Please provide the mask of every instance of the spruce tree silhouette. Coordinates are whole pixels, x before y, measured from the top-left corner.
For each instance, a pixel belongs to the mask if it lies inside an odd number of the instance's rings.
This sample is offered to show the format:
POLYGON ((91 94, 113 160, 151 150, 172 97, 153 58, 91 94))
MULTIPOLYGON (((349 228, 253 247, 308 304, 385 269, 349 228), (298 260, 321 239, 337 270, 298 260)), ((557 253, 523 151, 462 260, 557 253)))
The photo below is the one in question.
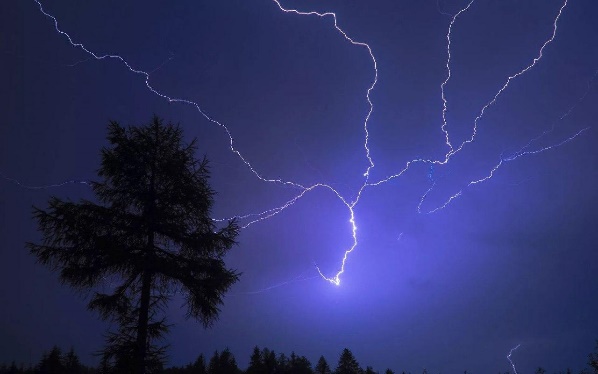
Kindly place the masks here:
POLYGON ((168 329, 161 309, 173 294, 179 292, 186 298, 188 317, 198 318, 207 328, 217 319, 224 293, 238 280, 240 273, 225 267, 223 257, 235 243, 239 228, 234 221, 218 229, 210 216, 214 193, 208 184, 209 172, 207 159, 196 160, 196 139, 185 145, 181 128, 167 123, 155 116, 148 125, 125 128, 115 122, 110 122, 107 139, 110 145, 101 150, 101 165, 97 173, 102 181, 90 183, 98 202, 83 200, 77 203, 51 197, 47 210, 35 208, 33 213, 43 237, 41 244, 27 243, 28 247, 41 263, 60 273, 60 281, 78 290, 92 293, 108 275, 119 279, 111 294, 94 291, 88 308, 98 311, 102 318, 118 322, 118 333, 109 333, 104 354, 105 363, 114 362, 120 372, 146 373, 159 369, 164 348, 156 348, 155 343, 168 329))
POLYGON ((246 371, 246 374, 260 374, 264 373, 264 365, 261 353, 261 351, 258 346, 255 346, 250 357, 249 365, 246 371))
POLYGON ((208 371, 208 374, 239 374, 242 372, 238 367, 235 359, 232 353, 227 348, 220 353, 216 351, 210 360, 207 371, 208 371))
POLYGON ((315 373, 320 374, 332 374, 331 370, 324 356, 320 356, 315 368, 315 373))
POLYGON ((63 363, 63 358, 62 351, 55 345, 48 354, 44 354, 42 358, 38 364, 36 368, 37 372, 45 374, 61 374, 65 371, 65 367, 63 363))
POLYGON ((349 349, 345 348, 341 354, 340 359, 339 357, 338 365, 335 371, 336 374, 361 374, 362 370, 359 365, 352 353, 349 349))
POLYGON ((83 367, 80 361, 73 348, 72 348, 63 356, 64 369, 63 374, 78 374, 83 371, 83 367))

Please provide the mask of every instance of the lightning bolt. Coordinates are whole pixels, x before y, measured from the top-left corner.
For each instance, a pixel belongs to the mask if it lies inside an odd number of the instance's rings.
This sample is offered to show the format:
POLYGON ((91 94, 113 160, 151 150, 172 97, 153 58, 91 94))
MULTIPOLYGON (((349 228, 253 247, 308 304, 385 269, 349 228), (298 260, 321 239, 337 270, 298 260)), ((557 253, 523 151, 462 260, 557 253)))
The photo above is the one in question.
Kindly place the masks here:
POLYGON ((507 359, 511 365, 514 371, 514 374, 518 374, 514 363, 511 359, 511 354, 512 356, 513 352, 519 348, 521 344, 518 344, 518 345, 511 349, 508 354, 507 357, 507 359))
POLYGON ((476 0, 471 0, 466 7, 462 9, 453 16, 449 25, 448 31, 446 36, 447 42, 447 60, 446 65, 447 75, 446 79, 442 82, 441 87, 441 98, 443 103, 442 116, 442 124, 441 129, 445 136, 445 142, 451 151, 453 151, 453 147, 450 141, 448 131, 446 130, 447 124, 446 114, 447 110, 447 104, 448 102, 445 96, 445 87, 449 81, 451 77, 451 71, 450 67, 451 57, 451 34, 453 26, 457 19, 460 15, 468 10, 474 2, 476 0))
MULTIPOLYGON (((241 227, 245 228, 273 217, 292 206, 309 192, 319 189, 327 190, 346 207, 352 238, 352 245, 344 251, 339 270, 332 276, 326 276, 316 264, 315 267, 320 277, 338 286, 350 255, 358 247, 357 227, 355 209, 361 198, 363 191, 381 185, 401 176, 409 170, 412 165, 423 162, 431 167, 428 176, 433 185, 422 196, 417 207, 417 212, 423 212, 422 207, 427 196, 436 185, 434 178, 434 167, 448 164, 450 160, 469 144, 474 142, 478 131, 479 124, 488 109, 495 104, 511 83, 535 67, 543 57, 544 51, 556 38, 558 22, 569 0, 564 1, 553 21, 552 34, 542 45, 533 61, 521 70, 507 77, 506 81, 481 109, 473 121, 471 136, 455 148, 449 133, 449 124, 446 117, 449 103, 444 91, 451 78, 451 36, 457 20, 473 6, 475 0, 471 0, 466 6, 451 16, 446 37, 446 77, 440 85, 442 107, 440 128, 448 148, 444 158, 438 159, 417 158, 406 162, 396 173, 374 182, 370 182, 370 172, 375 167, 370 148, 369 122, 374 109, 374 105, 370 96, 378 81, 378 68, 376 58, 369 44, 354 39, 343 29, 339 25, 336 13, 332 12, 301 11, 284 7, 279 0, 272 0, 282 13, 300 16, 326 18, 332 19, 335 31, 346 41, 355 46, 366 50, 372 62, 373 78, 364 95, 369 107, 363 119, 364 142, 363 146, 368 165, 363 173, 364 179, 352 202, 327 183, 318 183, 307 185, 280 178, 267 178, 254 167, 237 148, 232 133, 226 125, 211 116, 196 102, 187 99, 172 97, 154 87, 150 81, 150 76, 155 70, 149 72, 136 68, 118 54, 101 54, 94 52, 83 44, 75 41, 70 35, 59 27, 57 18, 46 11, 39 0, 33 0, 38 6, 41 13, 52 21, 55 30, 75 48, 79 49, 89 56, 85 59, 77 62, 72 66, 91 60, 116 60, 132 73, 141 77, 148 90, 159 97, 172 103, 178 103, 194 107, 203 118, 224 130, 228 137, 230 151, 236 155, 256 178, 264 182, 290 187, 298 191, 293 197, 277 206, 258 213, 252 213, 230 217, 245 222, 241 227)), ((585 128, 558 143, 548 146, 532 149, 532 145, 547 132, 533 139, 510 156, 503 158, 483 177, 469 182, 465 187, 469 187, 488 181, 505 164, 525 156, 541 153, 568 143, 582 134, 588 128, 585 128)), ((87 181, 72 180, 57 184, 44 186, 29 186, 0 174, 3 178, 24 188, 37 189, 61 186, 76 183, 90 185, 87 181)), ((427 213, 433 213, 443 209, 463 194, 463 189, 454 194, 443 204, 427 213)), ((287 284, 291 282, 309 279, 302 276, 256 292, 261 292, 287 284)), ((170 56, 158 69, 174 57, 170 56)), ((573 109, 572 107, 561 119, 567 116, 573 109)))
POLYGON ((56 32, 65 37, 72 46, 81 50, 90 56, 88 59, 103 60, 111 59, 116 60, 123 64, 130 72, 143 77, 146 87, 154 94, 166 100, 171 103, 182 103, 196 108, 200 115, 210 122, 220 127, 225 131, 229 138, 229 147, 232 152, 237 155, 240 159, 256 177, 265 182, 270 182, 304 189, 305 187, 300 184, 280 179, 272 179, 266 178, 260 174, 235 146, 234 138, 226 125, 210 116, 198 103, 187 99, 172 97, 154 88, 150 83, 150 77, 151 73, 134 67, 125 59, 121 56, 116 54, 99 54, 92 51, 86 47, 83 43, 75 42, 73 38, 66 32, 60 29, 57 18, 46 11, 39 0, 33 0, 38 6, 41 13, 48 18, 52 20, 56 32))
POLYGON ((376 59, 371 48, 367 43, 356 41, 349 36, 344 30, 339 27, 336 14, 332 12, 319 13, 314 11, 302 12, 295 9, 287 9, 282 6, 279 0, 273 0, 282 12, 291 13, 304 16, 310 16, 314 15, 321 18, 330 17, 333 19, 335 29, 349 42, 353 45, 366 48, 373 63, 374 73, 374 78, 366 93, 366 99, 369 105, 369 109, 363 123, 363 125, 365 136, 364 147, 369 165, 363 175, 366 177, 366 181, 369 176, 369 172, 375 166, 370 154, 368 123, 374 108, 373 104, 370 97, 370 93, 374 90, 378 80, 378 72, 376 59))
POLYGON ((39 190, 53 188, 62 187, 71 184, 81 184, 91 186, 91 181, 73 179, 64 181, 63 182, 44 185, 32 185, 24 183, 16 179, 6 176, 4 173, 0 172, 0 177, 22 188, 30 190, 39 190))
POLYGON ((487 104, 483 106, 479 114, 475 119, 472 134, 470 138, 462 143, 458 149, 447 154, 447 156, 458 152, 465 145, 473 142, 477 133, 478 122, 484 115, 486 109, 495 104, 499 97, 508 87, 512 81, 528 72, 542 59, 544 50, 547 46, 553 42, 556 36, 557 30, 557 25, 564 9, 568 5, 568 0, 565 0, 563 4, 560 8, 556 17, 553 22, 552 34, 549 39, 544 42, 537 55, 530 64, 518 72, 508 77, 504 84, 487 104))
MULTIPOLYGON (((475 180, 470 181, 466 186, 466 188, 488 181, 493 177, 496 171, 507 163, 524 156, 539 154, 559 147, 572 141, 590 128, 589 126, 578 131, 574 134, 558 143, 540 148, 535 150, 527 151, 528 145, 524 146, 517 152, 510 156, 505 158, 501 158, 499 162, 492 168, 490 170, 487 175, 475 180)), ((428 214, 434 213, 446 207, 456 199, 463 195, 463 190, 460 190, 452 195, 441 205, 433 209, 426 212, 428 214)), ((428 194, 431 192, 435 185, 434 183, 425 193, 421 198, 417 208, 419 214, 423 212, 421 208, 428 194)))
MULTIPOLYGON (((286 281, 275 284, 258 290, 239 293, 231 295, 251 295, 263 293, 292 283, 305 281, 320 278, 320 276, 318 275, 307 277, 306 274, 308 272, 303 272, 297 276, 290 279, 286 281)), ((311 272, 311 267, 310 270, 311 272)))

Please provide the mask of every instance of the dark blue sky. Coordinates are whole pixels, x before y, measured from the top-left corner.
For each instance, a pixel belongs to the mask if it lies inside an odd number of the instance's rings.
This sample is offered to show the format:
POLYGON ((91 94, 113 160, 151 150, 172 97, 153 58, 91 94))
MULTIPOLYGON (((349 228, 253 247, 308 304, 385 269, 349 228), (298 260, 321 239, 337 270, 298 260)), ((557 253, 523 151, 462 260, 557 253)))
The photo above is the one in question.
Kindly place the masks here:
MULTIPOLYGON (((308 356, 314 363, 321 353, 334 365, 343 347, 349 347, 362 365, 416 372, 493 372, 510 370, 506 355, 517 343, 522 345, 512 356, 520 372, 530 372, 539 365, 551 371, 583 368, 598 336, 598 230, 598 163, 596 119, 598 115, 598 4, 593 0, 570 0, 559 19, 556 35, 532 69, 514 79, 477 123, 477 136, 445 165, 415 163, 400 177, 364 189, 354 210, 358 244, 350 255, 338 288, 318 276, 314 263, 329 277, 339 270, 344 251, 352 246, 350 210, 330 189, 316 187, 279 214, 244 229, 227 262, 244 274, 226 299, 219 321, 210 331, 186 319, 176 296, 167 315, 175 325, 168 337, 172 364, 184 363, 229 346, 243 368, 254 345, 308 356), (533 152, 557 145, 586 128, 580 135, 558 147, 503 162, 490 180, 469 187, 469 182, 486 177, 496 164, 521 150, 533 152), (442 209, 427 215, 461 190, 462 194, 442 209)), ((358 195, 368 163, 364 147, 364 121, 369 109, 365 94, 375 78, 373 62, 366 48, 350 44, 334 27, 332 18, 283 13, 273 0, 84 2, 74 1, 42 1, 45 10, 58 18, 60 28, 98 55, 119 54, 133 67, 150 73, 150 84, 164 94, 198 103, 207 115, 229 128, 237 148, 263 177, 288 180, 307 186, 325 182, 349 202, 358 195)), ((60 35, 34 1, 3 1, 0 13, 2 124, 0 128, 0 298, 0 361, 36 361, 51 345, 74 346, 87 362, 102 345, 105 325, 86 309, 86 301, 61 285, 54 274, 35 262, 23 243, 40 239, 31 216, 31 205, 44 206, 50 195, 75 200, 92 197, 87 186, 71 182, 58 187, 31 188, 94 178, 109 119, 128 125, 147 123, 154 114, 182 125, 189 139, 198 137, 200 150, 213 162, 212 186, 218 191, 215 219, 260 212, 281 206, 302 190, 259 180, 229 148, 229 137, 221 127, 205 119, 193 106, 168 102, 149 91, 142 76, 131 72, 118 59, 95 60, 60 35)), ((378 82, 370 95, 374 109, 368 124, 370 154, 375 164, 368 181, 374 183, 399 172, 412 159, 443 160, 448 150, 443 132, 441 85, 447 77, 447 33, 452 17, 469 1, 330 1, 281 1, 284 8, 336 12, 339 26, 354 40, 369 44, 377 60, 378 82)), ((455 148, 471 136, 475 119, 511 76, 530 66, 551 34, 562 0, 478 0, 454 22, 451 35, 451 77, 445 87, 447 130, 455 148)))

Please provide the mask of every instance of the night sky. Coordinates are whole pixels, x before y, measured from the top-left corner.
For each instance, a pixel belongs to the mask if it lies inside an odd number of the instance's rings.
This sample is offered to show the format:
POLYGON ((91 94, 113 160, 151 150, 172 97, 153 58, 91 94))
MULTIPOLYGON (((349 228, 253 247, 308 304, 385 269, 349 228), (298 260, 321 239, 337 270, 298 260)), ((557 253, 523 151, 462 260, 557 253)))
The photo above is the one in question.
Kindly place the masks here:
MULTIPOLYGON (((523 74, 551 38, 562 0, 478 0, 456 18, 450 33, 450 78, 444 86, 446 129, 454 149, 471 137, 476 122, 478 134, 444 165, 416 162, 401 176, 362 189, 367 168, 364 122, 370 108, 366 95, 375 78, 374 63, 366 47, 352 44, 335 28, 333 18, 284 13, 273 0, 193 1, 41 1, 45 11, 57 17, 59 28, 97 55, 118 54, 134 68, 150 73, 149 84, 164 95, 196 102, 215 124, 190 105, 168 101, 149 91, 143 75, 132 73, 119 59, 96 59, 70 43, 33 0, 9 0, 0 5, 1 98, 0 165, 0 362, 34 362, 53 345, 75 349, 86 363, 98 362, 91 354, 102 347, 105 324, 86 309, 86 299, 60 284, 56 274, 36 263, 23 244, 41 239, 30 212, 33 204, 44 208, 50 195, 73 200, 93 197, 88 186, 75 181, 95 179, 109 119, 128 126, 148 123, 154 113, 168 121, 181 124, 188 139, 198 137, 199 153, 211 159, 212 186, 218 193, 212 217, 227 218, 278 208, 304 191, 295 186, 261 181, 231 150, 225 124, 243 156, 263 178, 288 180, 306 187, 321 183, 284 210, 243 230, 226 263, 244 274, 227 296, 219 320, 210 331, 186 317, 181 297, 174 297, 168 310, 170 364, 180 365, 229 346, 243 369, 254 346, 307 356, 313 363, 323 354, 334 367, 344 346, 351 349, 362 366, 401 371, 441 373, 513 371, 505 356, 517 343, 522 345, 511 356, 522 374, 543 365, 549 372, 584 367, 598 337, 598 148, 598 1, 570 0, 558 20, 555 39, 546 45, 534 66, 523 74), (343 253, 353 245, 349 204, 360 196, 354 210, 358 246, 349 254, 339 287, 321 278, 314 265, 331 278, 340 270, 343 253), (508 81, 497 100, 475 119, 508 81)), ((469 4, 467 0, 281 1, 283 8, 336 13, 339 27, 354 41, 369 44, 377 62, 378 80, 370 95, 374 110, 367 124, 372 167, 368 181, 373 184, 402 171, 411 159, 444 160, 449 150, 443 131, 442 83, 447 79, 447 34, 454 15, 469 4)), ((244 226, 260 215, 238 221, 244 226)))

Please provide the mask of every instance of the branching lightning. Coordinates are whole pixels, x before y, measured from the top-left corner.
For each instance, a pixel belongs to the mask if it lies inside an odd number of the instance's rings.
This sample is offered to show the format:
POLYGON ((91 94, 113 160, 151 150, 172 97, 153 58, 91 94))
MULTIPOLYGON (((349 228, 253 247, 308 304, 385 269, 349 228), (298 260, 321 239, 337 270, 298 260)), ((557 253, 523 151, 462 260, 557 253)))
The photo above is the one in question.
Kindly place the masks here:
POLYGON ((451 77, 450 65, 451 57, 450 46, 451 48, 451 39, 450 37, 453 25, 458 16, 469 9, 475 0, 472 0, 466 7, 461 10, 452 18, 447 35, 447 77, 441 85, 441 96, 443 103, 443 108, 442 115, 443 121, 441 129, 445 135, 446 143, 450 149, 445 155, 444 160, 435 160, 419 158, 408 161, 400 171, 377 182, 368 184, 373 186, 382 184, 401 176, 409 169, 412 164, 421 162, 436 165, 446 165, 452 157, 456 155, 468 144, 474 142, 477 134, 478 124, 489 107, 495 104, 499 97, 507 89, 511 82, 529 71, 542 59, 544 50, 555 39, 557 30, 557 25, 563 11, 567 4, 568 0, 565 0, 563 4, 559 9, 558 13, 553 23, 553 29, 550 38, 543 43, 537 55, 530 64, 516 73, 508 77, 503 85, 493 97, 493 98, 484 105, 477 116, 474 121, 471 137, 461 143, 457 149, 453 149, 447 128, 446 114, 448 102, 444 93, 444 89, 451 77))
POLYGON ((70 35, 59 27, 58 21, 55 17, 44 10, 40 0, 32 0, 37 3, 40 12, 48 18, 52 20, 56 32, 65 37, 72 46, 81 50, 90 56, 90 59, 100 60, 111 59, 117 60, 124 65, 131 72, 137 75, 141 75, 147 88, 154 94, 172 103, 180 103, 193 106, 206 120, 220 127, 225 131, 229 138, 229 147, 232 152, 238 156, 241 160, 257 178, 265 182, 271 182, 305 189, 300 184, 280 179, 271 179, 263 177, 242 154, 236 147, 232 134, 226 125, 208 115, 201 107, 198 103, 186 99, 171 97, 153 87, 150 83, 150 73, 132 66, 126 59, 119 55, 115 54, 99 54, 94 52, 89 49, 82 43, 75 42, 70 35))
MULTIPOLYGON (((521 157, 539 154, 561 146, 572 141, 586 131, 590 129, 590 127, 583 128, 572 135, 557 143, 530 150, 531 146, 545 136, 553 131, 556 127, 556 123, 563 120, 571 114, 580 103, 582 103, 590 92, 594 81, 598 76, 598 71, 597 69, 589 80, 585 91, 558 119, 549 129, 544 131, 539 135, 529 141, 517 151, 506 157, 501 156, 499 162, 484 176, 476 180, 473 180, 466 184, 466 188, 476 185, 491 179, 496 171, 509 162, 514 161, 521 157)), ((425 213, 433 213, 446 207, 454 200, 463 195, 463 190, 460 190, 452 195, 441 205, 425 213)), ((418 212, 422 213, 422 206, 427 196, 435 186, 436 183, 430 171, 429 178, 433 184, 422 196, 417 208, 418 212)))
MULTIPOLYGON (((459 17, 463 16, 473 5, 476 0, 470 0, 466 6, 453 15, 441 12, 451 17, 446 36, 446 77, 440 86, 442 105, 442 123, 440 127, 448 149, 443 159, 434 159, 418 158, 408 161, 396 173, 374 182, 370 182, 370 173, 375 165, 371 155, 370 142, 369 122, 375 107, 370 96, 378 81, 378 67, 376 58, 369 44, 355 40, 339 26, 336 13, 330 12, 302 11, 286 8, 281 4, 281 0, 272 0, 282 13, 300 16, 313 16, 321 18, 332 18, 334 25, 334 29, 348 42, 367 51, 373 66, 373 78, 365 94, 365 99, 369 106, 363 120, 364 141, 363 145, 368 165, 363 174, 364 179, 352 202, 327 183, 318 183, 308 186, 289 180, 267 178, 237 149, 232 133, 226 125, 211 116, 197 103, 188 99, 172 97, 154 87, 150 82, 150 77, 153 71, 147 72, 133 66, 119 54, 101 54, 94 52, 83 44, 75 41, 69 34, 60 28, 57 18, 45 11, 40 0, 33 0, 38 6, 41 13, 52 21, 55 31, 66 39, 72 46, 84 52, 89 57, 74 64, 78 64, 93 60, 115 60, 124 65, 130 72, 143 78, 145 85, 149 91, 168 102, 185 104, 194 107, 204 119, 224 129, 229 139, 229 149, 239 158, 255 177, 264 182, 291 187, 298 191, 293 197, 280 205, 260 212, 231 217, 243 222, 242 227, 246 228, 254 224, 268 219, 291 207, 308 193, 317 189, 327 190, 347 208, 348 220, 351 229, 352 245, 344 251, 339 269, 335 275, 327 276, 315 265, 318 275, 333 284, 340 285, 341 276, 344 272, 349 255, 356 249, 358 242, 355 209, 361 198, 363 191, 383 184, 406 173, 413 164, 422 163, 430 166, 429 178, 432 185, 422 196, 417 207, 417 212, 422 212, 422 205, 436 184, 433 175, 434 167, 445 165, 467 145, 474 142, 478 131, 479 123, 489 108, 495 104, 501 95, 505 92, 512 81, 520 77, 537 65, 542 58, 545 50, 556 38, 558 22, 569 0, 565 0, 554 19, 551 35, 542 45, 533 61, 523 69, 507 77, 505 82, 491 99, 482 107, 474 120, 470 137, 464 141, 456 148, 452 144, 449 132, 449 124, 446 116, 449 103, 444 91, 451 78, 451 35, 459 17)), ((491 179, 502 166, 521 157, 541 153, 568 143, 582 134, 588 128, 584 128, 567 138, 552 145, 532 149, 532 144, 549 131, 531 140, 516 152, 507 157, 501 157, 498 163, 483 177, 469 182, 466 187, 476 185, 491 179)), ((90 185, 87 181, 72 180, 57 184, 37 187, 27 185, 1 174, 3 178, 24 188, 35 189, 54 187, 77 183, 90 185)), ((433 213, 443 209, 464 193, 462 189, 454 194, 443 204, 427 213, 433 213)), ((257 292, 263 292, 296 281, 310 279, 302 275, 298 278, 266 288, 257 292)), ((564 118, 573 110, 573 106, 560 119, 564 118)), ((518 346, 512 349, 507 357, 511 363, 510 355, 518 346)))
POLYGON ((509 76, 504 84, 487 104, 481 109, 479 114, 475 119, 472 134, 470 138, 462 143, 457 150, 450 152, 447 157, 460 151, 464 145, 473 142, 477 133, 478 122, 484 115, 487 108, 495 104, 499 97, 508 87, 512 81, 528 72, 542 59, 544 50, 547 46, 553 42, 556 36, 557 30, 557 25, 564 9, 568 5, 568 0, 565 0, 563 4, 560 8, 556 17, 554 20, 552 34, 549 39, 544 42, 538 53, 537 57, 534 58, 532 63, 513 75, 509 76))

